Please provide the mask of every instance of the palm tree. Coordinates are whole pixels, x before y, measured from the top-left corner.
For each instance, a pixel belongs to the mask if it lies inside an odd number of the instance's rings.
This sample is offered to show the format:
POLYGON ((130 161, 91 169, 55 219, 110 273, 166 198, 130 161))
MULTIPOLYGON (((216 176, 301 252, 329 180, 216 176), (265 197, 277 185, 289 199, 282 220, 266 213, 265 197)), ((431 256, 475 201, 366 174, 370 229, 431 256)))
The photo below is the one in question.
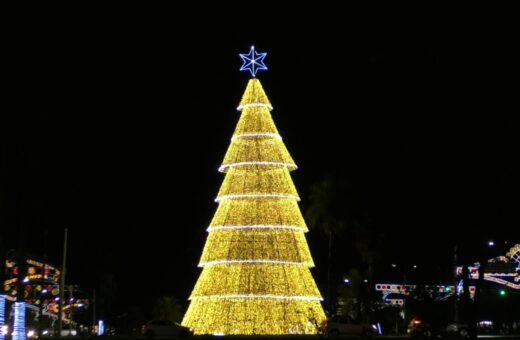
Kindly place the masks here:
POLYGON ((331 284, 333 237, 347 234, 355 244, 356 249, 361 261, 366 267, 366 275, 369 285, 373 283, 374 265, 380 260, 381 255, 376 246, 380 239, 379 234, 375 231, 374 222, 367 210, 363 207, 350 182, 344 179, 329 176, 311 186, 309 197, 309 205, 306 211, 306 219, 310 228, 322 231, 328 238, 327 294, 327 298, 329 302, 329 310, 331 310, 331 284))
POLYGON ((318 229, 329 235, 342 233, 345 231, 347 216, 345 202, 348 198, 349 191, 351 191, 351 187, 349 183, 343 180, 339 180, 332 177, 328 177, 323 180, 312 185, 310 189, 309 200, 309 206, 306 212, 306 219, 311 229, 318 229))
POLYGON ((320 182, 313 184, 310 189, 309 200, 309 206, 306 212, 306 219, 310 228, 319 230, 326 234, 328 238, 327 275, 327 298, 329 313, 331 310, 331 283, 332 257, 333 235, 343 234, 346 230, 347 224, 348 209, 345 209, 345 203, 350 197, 351 186, 348 182, 331 177, 328 177, 320 182))

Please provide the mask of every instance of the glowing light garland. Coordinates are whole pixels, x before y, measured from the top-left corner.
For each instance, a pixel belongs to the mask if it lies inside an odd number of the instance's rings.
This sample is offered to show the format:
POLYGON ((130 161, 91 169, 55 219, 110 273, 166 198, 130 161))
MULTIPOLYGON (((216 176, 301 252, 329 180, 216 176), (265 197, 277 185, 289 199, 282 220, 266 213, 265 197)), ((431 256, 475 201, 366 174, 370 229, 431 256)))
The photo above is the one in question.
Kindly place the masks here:
POLYGON ((215 231, 208 234, 207 240, 200 261, 201 263, 226 260, 258 260, 281 261, 301 263, 307 263, 309 267, 313 266, 312 258, 303 231, 297 232, 292 230, 282 229, 240 229, 238 230, 229 230, 215 231))
POLYGON ((16 302, 14 305, 14 310, 15 314, 14 317, 13 336, 13 340, 26 340, 25 314, 25 302, 16 302))
POLYGON ((0 340, 4 340, 5 339, 4 328, 5 320, 5 316, 6 300, 5 295, 1 294, 0 295, 0 340))
POLYGON ((274 229, 291 230, 304 232, 308 232, 308 230, 309 229, 298 226, 273 225, 250 225, 246 226, 212 226, 207 228, 208 232, 220 230, 227 230, 258 229, 274 229))
POLYGON ((291 199, 281 199, 274 198, 270 199, 262 199, 258 200, 244 199, 227 200, 219 202, 217 210, 209 226, 236 225, 257 225, 255 224, 267 225, 306 226, 305 222, 298 206, 298 201, 291 199))
POLYGON ((240 134, 234 135, 231 139, 231 141, 233 141, 240 138, 247 138, 266 137, 270 137, 282 140, 282 138, 279 134, 273 133, 242 133, 244 134, 240 134))
POLYGON ((308 263, 300 262, 283 261, 273 260, 222 260, 218 261, 212 261, 199 263, 199 267, 203 267, 212 265, 231 264, 264 264, 297 265, 302 265, 306 266, 310 265, 308 263))
POLYGON ((230 199, 234 199, 253 198, 283 198, 294 199, 298 201, 300 201, 299 197, 294 195, 274 194, 234 194, 230 195, 227 195, 219 197, 215 199, 215 202, 218 202, 230 199))
POLYGON ((273 110, 273 108, 270 104, 258 103, 252 103, 250 104, 246 104, 238 106, 237 109, 238 111, 242 111, 243 109, 250 108, 258 107, 267 108, 270 110, 273 110))
POLYGON ((255 199, 259 195, 269 195, 269 199, 278 198, 288 198, 292 199, 299 196, 293 183, 288 169, 281 167, 276 168, 266 168, 262 169, 244 168, 232 168, 228 170, 217 196, 217 201, 224 197, 232 197, 236 199, 242 197, 245 199, 253 197, 251 195, 255 195, 255 199), (278 195, 276 197, 270 195, 278 195))
POLYGON ((239 162, 226 164, 221 166, 218 170, 221 172, 226 169, 231 167, 244 166, 254 166, 258 165, 263 166, 281 166, 290 168, 297 169, 296 165, 292 163, 277 162, 259 161, 252 161, 250 162, 239 162))
POLYGON ((520 289, 520 284, 518 284, 501 279, 497 277, 489 276, 485 277, 484 276, 484 280, 500 284, 506 286, 510 288, 516 289, 520 289))
MULTIPOLYGON (((227 151, 222 165, 224 169, 231 164, 234 165, 269 165, 277 167, 285 165, 289 168, 295 169, 296 167, 292 158, 286 148, 282 140, 271 138, 243 138, 232 141, 227 151)), ((262 133, 268 131, 260 131, 262 133)))
POLYGON ((520 244, 517 244, 511 248, 506 255, 507 256, 511 258, 511 260, 512 260, 517 263, 520 264, 520 244))
POLYGON ((272 107, 258 79, 250 79, 238 108, 242 113, 219 171, 226 175, 215 200, 219 205, 208 228, 208 235, 199 263, 202 271, 191 294, 189 307, 181 324, 192 329, 195 334, 247 335, 316 334, 319 326, 326 318, 320 303, 322 298, 309 269, 314 265, 304 233, 308 231, 298 205, 299 197, 289 172, 297 168, 285 146, 270 113, 272 107))
POLYGON ((191 297, 188 299, 193 300, 218 299, 269 299, 290 300, 294 300, 315 301, 323 301, 323 298, 319 297, 309 296, 285 296, 263 295, 224 295, 220 296, 215 296, 191 297))

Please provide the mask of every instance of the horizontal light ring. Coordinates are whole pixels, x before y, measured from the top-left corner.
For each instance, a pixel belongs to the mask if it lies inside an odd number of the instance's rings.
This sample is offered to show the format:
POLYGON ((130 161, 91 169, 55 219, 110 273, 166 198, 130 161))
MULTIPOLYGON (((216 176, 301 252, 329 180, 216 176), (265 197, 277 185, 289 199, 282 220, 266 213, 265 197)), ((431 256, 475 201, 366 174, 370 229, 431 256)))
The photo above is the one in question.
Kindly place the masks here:
POLYGON ((230 230, 251 229, 281 229, 307 232, 308 230, 307 228, 296 226, 273 225, 246 225, 242 226, 212 226, 207 228, 208 233, 209 232, 217 230, 230 230))
POLYGON ((273 133, 242 133, 244 134, 240 134, 234 135, 231 139, 231 141, 234 141, 235 139, 242 138, 246 138, 265 137, 270 137, 282 140, 282 138, 279 134, 273 133))
POLYGON ((276 194, 229 194, 231 195, 226 195, 219 197, 215 199, 215 202, 218 202, 229 199, 254 198, 285 198, 294 199, 298 201, 300 201, 299 197, 294 195, 276 194))
POLYGON ((188 299, 192 300, 215 299, 268 299, 291 300, 295 300, 316 301, 323 301, 323 298, 314 296, 288 296, 266 295, 256 295, 252 294, 248 295, 240 295, 223 295, 205 296, 191 297, 188 299))
POLYGON ((292 168, 297 169, 297 167, 294 163, 276 162, 260 161, 257 161, 253 162, 239 162, 226 164, 221 166, 218 170, 218 171, 222 171, 229 167, 242 166, 260 165, 265 166, 284 166, 292 168))
POLYGON ((209 265, 232 264, 273 264, 290 265, 315 266, 311 263, 299 262, 286 261, 274 260, 216 260, 218 261, 213 261, 203 262, 198 265, 200 267, 209 266, 209 265))
POLYGON ((253 107, 265 107, 269 109, 269 110, 273 110, 273 108, 270 104, 258 103, 249 103, 251 104, 246 104, 238 106, 237 109, 239 111, 240 111, 246 108, 253 107))

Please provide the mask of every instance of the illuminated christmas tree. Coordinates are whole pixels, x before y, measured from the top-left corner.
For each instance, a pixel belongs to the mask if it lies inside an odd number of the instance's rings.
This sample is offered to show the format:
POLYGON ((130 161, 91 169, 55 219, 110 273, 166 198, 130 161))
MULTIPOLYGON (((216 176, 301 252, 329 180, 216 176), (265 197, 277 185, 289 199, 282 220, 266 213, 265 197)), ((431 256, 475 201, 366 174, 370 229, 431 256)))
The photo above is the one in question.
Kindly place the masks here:
POLYGON ((190 297, 191 303, 182 323, 198 334, 289 334, 294 333, 315 334, 319 325, 326 319, 320 303, 322 298, 309 269, 314 266, 304 233, 308 231, 298 206, 299 198, 289 173, 297 168, 286 148, 271 116, 272 107, 259 81, 255 76, 257 71, 266 68, 263 63, 266 53, 257 53, 253 46, 247 55, 240 54, 245 63, 240 70, 249 70, 252 75, 238 108, 241 115, 222 165, 219 170, 226 175, 216 199, 219 205, 208 229, 209 233, 199 265, 203 269, 190 297))

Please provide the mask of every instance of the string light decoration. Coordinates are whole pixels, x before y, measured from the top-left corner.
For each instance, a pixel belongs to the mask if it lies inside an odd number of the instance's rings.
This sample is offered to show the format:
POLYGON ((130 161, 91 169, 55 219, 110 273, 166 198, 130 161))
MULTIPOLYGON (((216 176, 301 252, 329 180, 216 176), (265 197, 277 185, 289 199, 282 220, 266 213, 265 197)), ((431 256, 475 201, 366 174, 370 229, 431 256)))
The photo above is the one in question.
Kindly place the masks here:
POLYGON ((506 255, 507 256, 511 258, 511 260, 515 262, 520 265, 520 244, 516 244, 516 245, 512 247, 506 255))
POLYGON ((15 313, 14 317, 13 336, 13 340, 26 340, 25 314, 25 302, 16 302, 14 305, 14 309, 15 313))
POLYGON ((320 303, 322 298, 309 269, 314 265, 304 234, 308 231, 298 206, 299 197, 289 173, 297 167, 289 154, 273 121, 271 114, 272 107, 258 79, 254 78, 249 81, 238 108, 241 115, 222 165, 219 170, 226 174, 216 199, 218 208, 207 230, 208 235, 199 264, 202 272, 190 296, 190 305, 181 324, 192 329, 195 334, 242 335, 315 334, 326 317, 320 303))
POLYGON ((0 340, 4 340, 5 338, 4 330, 5 320, 5 316, 6 300, 5 295, 1 294, 0 295, 0 340))
POLYGON ((267 70, 267 68, 263 61, 268 53, 257 53, 254 47, 252 45, 248 54, 239 54, 240 58, 243 60, 243 64, 240 69, 242 71, 249 71, 254 78, 258 70, 267 70))

